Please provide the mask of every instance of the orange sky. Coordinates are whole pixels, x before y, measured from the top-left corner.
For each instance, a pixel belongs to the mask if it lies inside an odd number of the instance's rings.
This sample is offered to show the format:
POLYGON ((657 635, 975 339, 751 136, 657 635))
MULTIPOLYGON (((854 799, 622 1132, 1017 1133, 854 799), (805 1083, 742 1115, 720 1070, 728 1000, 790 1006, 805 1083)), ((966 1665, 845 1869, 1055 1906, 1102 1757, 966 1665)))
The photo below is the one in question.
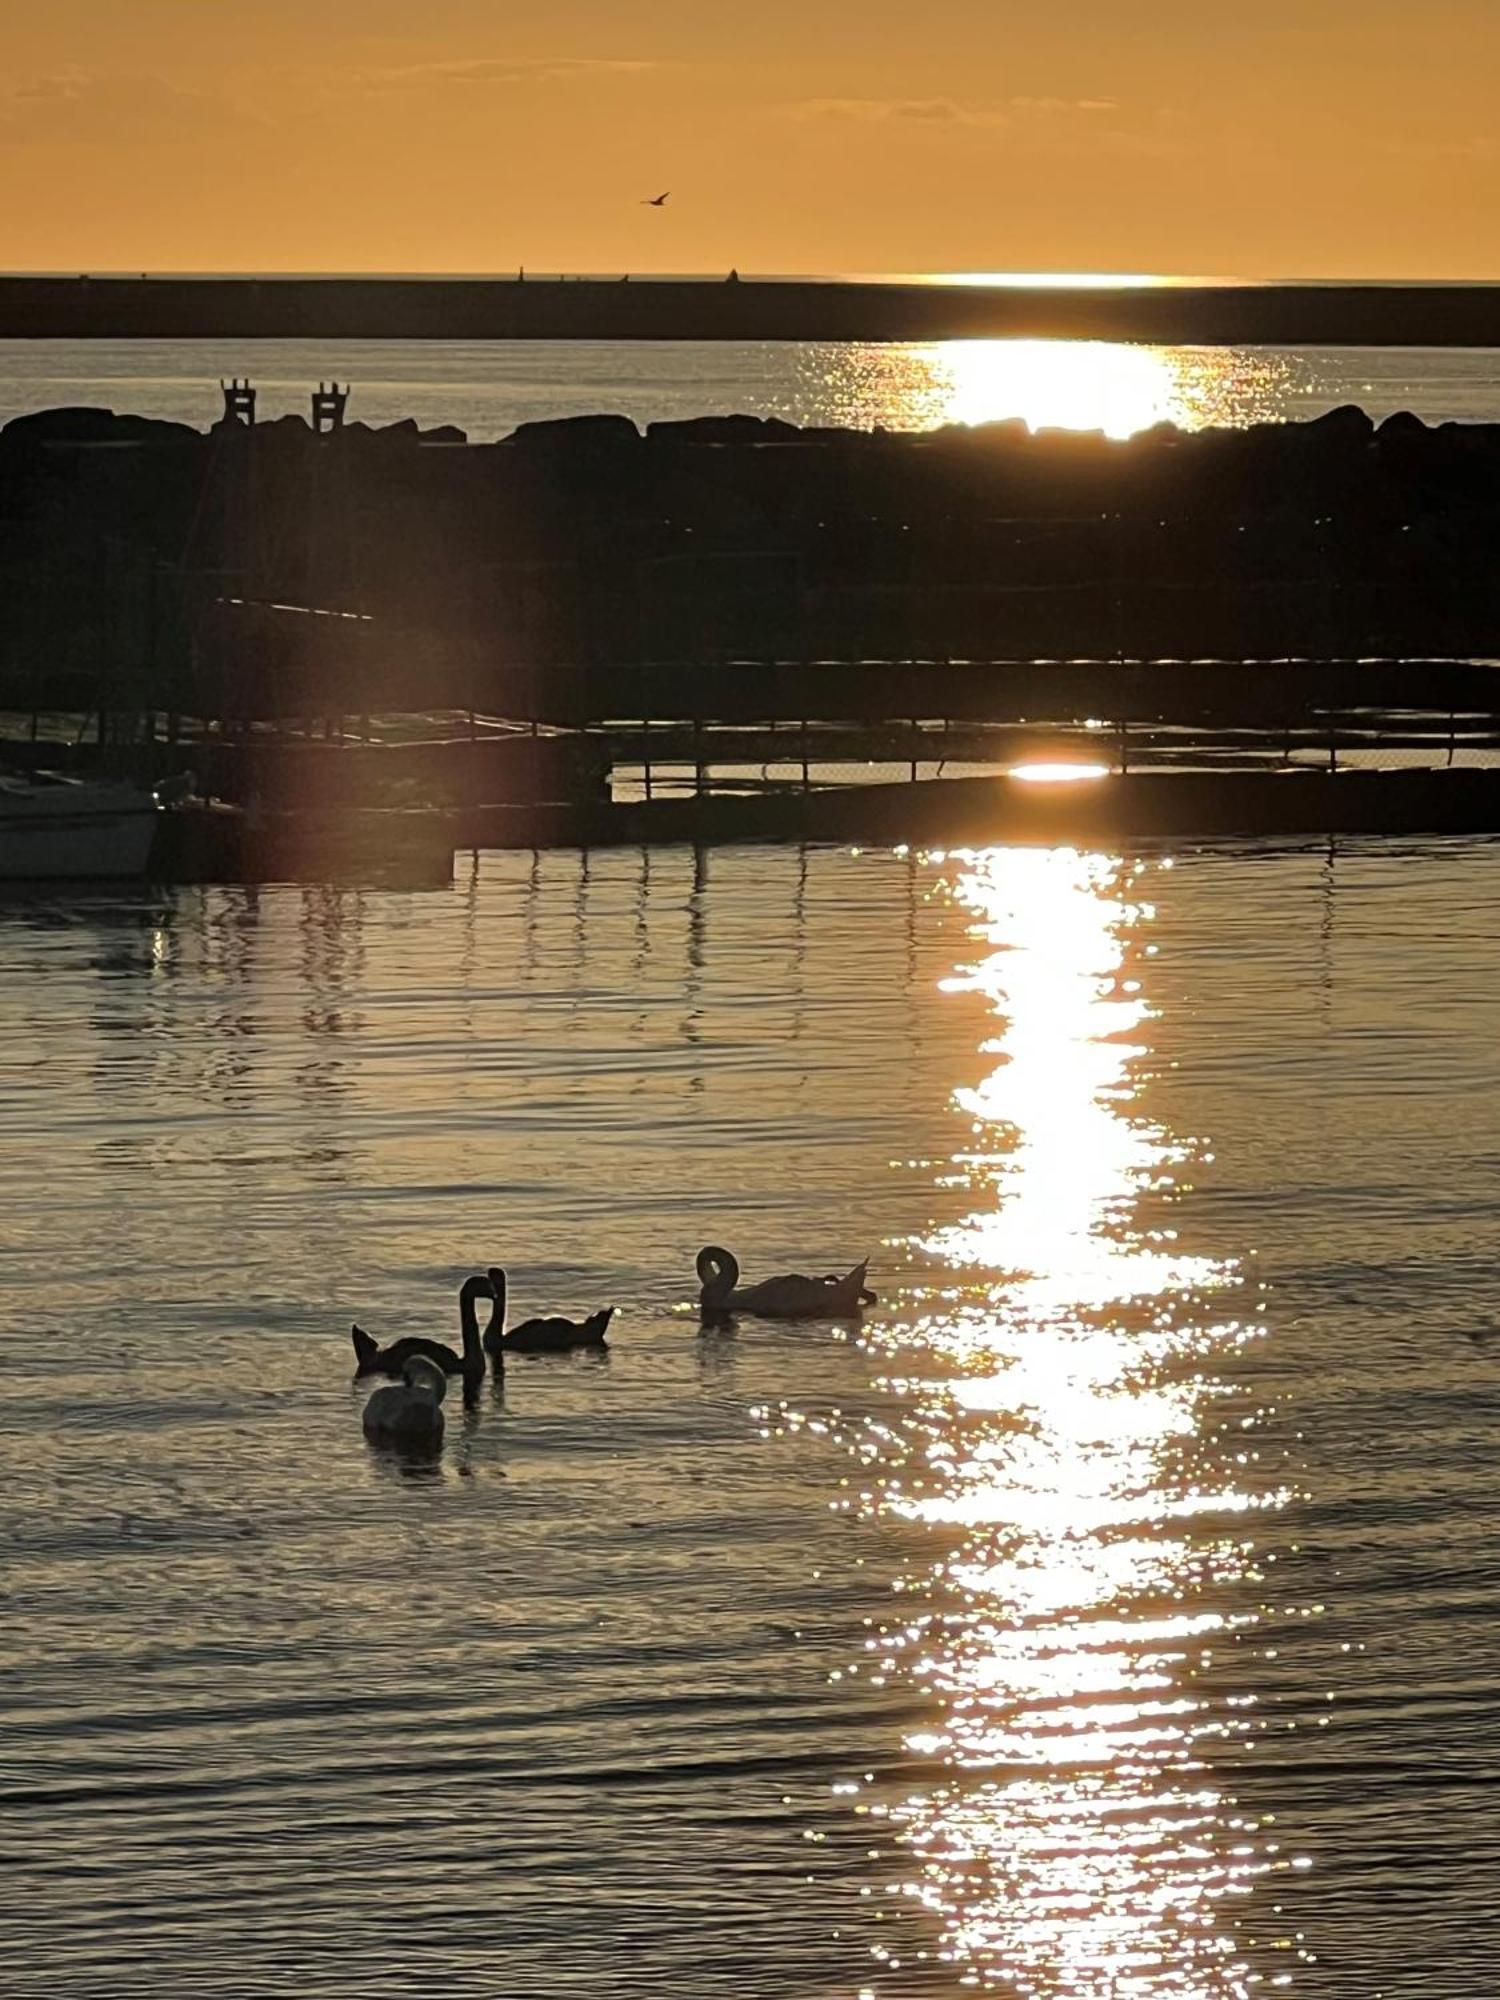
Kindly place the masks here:
POLYGON ((0 268, 715 271, 1120 270, 1257 276, 1500 277, 1500 155, 1491 100, 1500 70, 1500 0, 1267 0, 1254 10, 1180 0, 865 0, 860 6, 769 0, 734 9, 703 0, 554 0, 529 10, 482 0, 52 0, 0 15, 0 268), (674 192, 662 212, 638 204, 665 187, 674 192))

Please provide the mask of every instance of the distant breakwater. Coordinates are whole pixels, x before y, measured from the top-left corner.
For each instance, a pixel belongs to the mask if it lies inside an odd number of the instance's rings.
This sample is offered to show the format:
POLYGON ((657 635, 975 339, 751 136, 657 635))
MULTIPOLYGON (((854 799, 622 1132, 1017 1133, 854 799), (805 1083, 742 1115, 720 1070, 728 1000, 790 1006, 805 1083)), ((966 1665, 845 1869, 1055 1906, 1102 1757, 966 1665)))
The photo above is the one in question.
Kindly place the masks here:
POLYGON ((1180 344, 1500 346, 1500 285, 1173 285, 1086 287, 747 279, 573 278, 162 277, 81 275, 0 278, 0 338, 599 340, 924 342, 956 338, 1059 338, 1180 344))
POLYGON ((0 432, 0 707, 141 710, 241 719, 466 708, 542 722, 723 710, 759 715, 738 663, 783 662, 811 690, 821 662, 915 661, 1388 659, 1500 655, 1500 426, 1427 425, 1345 409, 1308 423, 1187 434, 1165 426, 1125 442, 1005 424, 914 434, 814 431, 742 416, 636 426, 608 415, 525 426, 502 443, 469 446, 458 431, 350 426, 319 436, 298 418, 210 431, 93 411, 39 412, 0 432), (666 664, 675 707, 645 707, 645 674, 666 664))

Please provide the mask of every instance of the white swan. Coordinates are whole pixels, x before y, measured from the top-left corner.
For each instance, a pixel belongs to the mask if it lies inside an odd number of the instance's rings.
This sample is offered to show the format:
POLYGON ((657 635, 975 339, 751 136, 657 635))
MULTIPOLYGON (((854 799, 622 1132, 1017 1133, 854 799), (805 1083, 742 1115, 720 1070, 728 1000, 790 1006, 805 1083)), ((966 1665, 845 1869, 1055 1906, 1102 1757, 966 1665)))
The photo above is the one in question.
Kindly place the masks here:
POLYGON ((777 1319, 842 1318, 857 1316, 863 1306, 875 1302, 875 1295, 865 1287, 868 1258, 842 1276, 809 1277, 801 1274, 780 1275, 743 1289, 738 1286, 740 1268, 732 1252, 712 1244, 699 1251, 695 1266, 701 1283, 700 1306, 705 1318, 720 1318, 739 1311, 777 1319))
POLYGON ((409 1451, 434 1452, 441 1448, 444 1432, 444 1418, 441 1406, 446 1387, 446 1373, 436 1362, 418 1354, 407 1361, 403 1370, 403 1382, 376 1390, 365 1403, 362 1421, 365 1436, 370 1442, 409 1451))

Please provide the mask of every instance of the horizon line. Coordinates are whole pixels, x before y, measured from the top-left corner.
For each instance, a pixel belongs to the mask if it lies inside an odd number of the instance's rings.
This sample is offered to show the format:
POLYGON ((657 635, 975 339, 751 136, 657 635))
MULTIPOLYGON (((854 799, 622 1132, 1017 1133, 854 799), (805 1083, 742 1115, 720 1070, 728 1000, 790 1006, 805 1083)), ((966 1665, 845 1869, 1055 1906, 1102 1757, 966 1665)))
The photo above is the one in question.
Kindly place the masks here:
MULTIPOLYGON (((735 280, 749 284, 780 285, 923 287, 975 290, 1133 291, 1138 290, 1272 290, 1282 288, 1432 290, 1500 287, 1500 277, 1354 277, 1284 276, 1272 277, 1100 271, 1025 271, 933 270, 922 272, 734 272, 735 280)), ((723 284, 730 275, 724 271, 570 271, 515 268, 487 271, 436 270, 414 271, 284 269, 274 270, 136 266, 75 269, 0 269, 0 281, 107 282, 178 282, 478 284, 559 283, 723 284)))

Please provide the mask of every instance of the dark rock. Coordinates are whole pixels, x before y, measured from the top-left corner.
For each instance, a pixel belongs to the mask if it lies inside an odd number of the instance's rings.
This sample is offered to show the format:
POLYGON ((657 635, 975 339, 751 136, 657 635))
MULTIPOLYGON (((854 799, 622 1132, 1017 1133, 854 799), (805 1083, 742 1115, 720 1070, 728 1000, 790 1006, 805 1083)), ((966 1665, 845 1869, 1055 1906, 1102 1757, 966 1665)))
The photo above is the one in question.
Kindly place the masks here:
POLYGON ((1311 444, 1367 444, 1374 433, 1374 422, 1362 408, 1352 405, 1338 407, 1302 425, 1294 426, 1264 426, 1260 428, 1299 436, 1311 444))
POLYGON ((932 441, 964 448, 991 449, 999 447, 1030 446, 1033 435, 1027 422, 1021 418, 1009 418, 974 424, 955 423, 942 426, 924 435, 932 441))
POLYGON ((107 409, 80 406, 60 408, 21 415, 5 425, 0 437, 8 441, 83 444, 135 443, 200 440, 202 433, 187 425, 130 415, 118 415, 107 409))
POLYGON ((658 421, 647 425, 646 436, 649 442, 712 446, 754 445, 775 442, 796 442, 802 437, 799 428, 782 420, 745 414, 731 414, 724 416, 658 421))
POLYGON ((544 451, 554 449, 572 452, 582 448, 618 448, 639 445, 641 433, 629 418, 615 413, 539 420, 520 424, 505 443, 526 451, 544 451))

